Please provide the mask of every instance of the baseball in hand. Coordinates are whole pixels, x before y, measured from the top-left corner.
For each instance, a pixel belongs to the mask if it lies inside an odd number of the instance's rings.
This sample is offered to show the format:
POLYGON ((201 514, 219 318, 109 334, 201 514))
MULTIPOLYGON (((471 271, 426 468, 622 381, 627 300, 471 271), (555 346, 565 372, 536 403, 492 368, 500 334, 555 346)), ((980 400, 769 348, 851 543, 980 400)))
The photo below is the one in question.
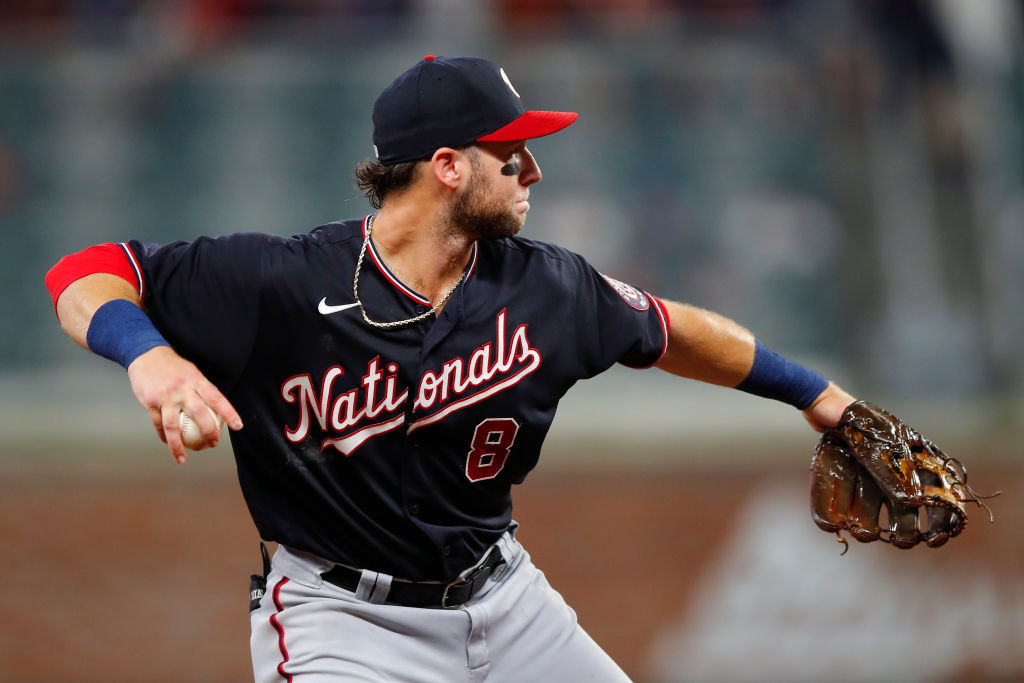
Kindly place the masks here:
MULTIPOLYGON (((182 411, 179 416, 182 440, 185 447, 191 450, 199 450, 206 447, 206 441, 200 430, 199 426, 187 412, 182 411)), ((216 413, 211 408, 207 407, 212 417, 215 419, 218 429, 222 428, 224 424, 224 420, 216 413)))

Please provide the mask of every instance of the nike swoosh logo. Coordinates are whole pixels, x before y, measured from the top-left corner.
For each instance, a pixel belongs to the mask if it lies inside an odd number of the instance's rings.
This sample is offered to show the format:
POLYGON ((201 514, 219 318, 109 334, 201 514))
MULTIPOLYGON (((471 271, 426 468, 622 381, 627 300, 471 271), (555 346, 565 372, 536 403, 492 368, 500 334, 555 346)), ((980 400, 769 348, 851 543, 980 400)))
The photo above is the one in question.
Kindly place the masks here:
POLYGON ((321 299, 318 305, 318 309, 319 313, 326 315, 346 310, 360 305, 357 303, 343 305, 331 306, 326 303, 326 297, 321 299))

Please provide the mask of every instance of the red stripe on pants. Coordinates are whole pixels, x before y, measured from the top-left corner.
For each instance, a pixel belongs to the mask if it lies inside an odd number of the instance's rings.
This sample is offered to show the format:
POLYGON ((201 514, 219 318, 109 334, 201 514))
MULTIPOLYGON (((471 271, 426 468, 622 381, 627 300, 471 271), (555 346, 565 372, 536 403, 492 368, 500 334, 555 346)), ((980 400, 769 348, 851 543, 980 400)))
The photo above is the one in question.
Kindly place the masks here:
MULTIPOLYGON (((278 634, 278 639, 279 649, 283 658, 277 667, 278 673, 287 681, 292 682, 292 675, 284 670, 284 665, 289 661, 289 657, 284 640, 284 630, 277 618, 277 613, 270 615, 270 622, 272 626, 278 634)), ((284 610, 280 601, 279 594, 283 585, 289 581, 289 578, 284 578, 276 584, 273 591, 273 600, 278 613, 284 610)))

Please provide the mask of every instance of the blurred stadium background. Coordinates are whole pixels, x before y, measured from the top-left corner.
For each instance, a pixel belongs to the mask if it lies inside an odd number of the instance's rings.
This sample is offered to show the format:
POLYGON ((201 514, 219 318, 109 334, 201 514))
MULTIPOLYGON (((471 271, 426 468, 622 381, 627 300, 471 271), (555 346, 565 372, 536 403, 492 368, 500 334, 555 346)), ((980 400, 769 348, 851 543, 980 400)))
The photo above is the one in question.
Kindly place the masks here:
POLYGON ((965 535, 941 550, 857 546, 840 560, 837 544, 813 527, 806 511, 806 468, 815 439, 792 409, 721 389, 619 368, 577 387, 564 401, 541 466, 516 498, 523 540, 597 640, 639 681, 1024 680, 1024 572, 1019 498, 1024 400, 1024 1, 1006 0, 0 0, 0 518, 1 565, 0 680, 228 681, 248 678, 246 579, 257 567, 256 541, 225 446, 177 468, 159 444, 118 367, 84 353, 59 332, 41 278, 59 256, 94 243, 138 238, 156 242, 243 230, 290 234, 370 210, 352 186, 351 167, 370 154, 371 102, 391 79, 425 54, 482 54, 502 64, 530 107, 580 111, 573 129, 530 145, 546 176, 536 188, 526 235, 570 246, 605 272, 664 296, 715 309, 746 324, 770 345, 902 415, 970 466, 978 489, 1003 489, 994 526, 976 512, 965 535))

